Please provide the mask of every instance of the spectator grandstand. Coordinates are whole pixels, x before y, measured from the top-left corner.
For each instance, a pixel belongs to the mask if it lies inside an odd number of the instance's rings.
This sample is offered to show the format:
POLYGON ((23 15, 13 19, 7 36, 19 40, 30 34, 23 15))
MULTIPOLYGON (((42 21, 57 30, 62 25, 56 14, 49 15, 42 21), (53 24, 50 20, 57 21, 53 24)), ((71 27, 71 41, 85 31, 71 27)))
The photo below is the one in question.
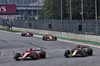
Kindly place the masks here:
POLYGON ((43 5, 43 0, 0 0, 0 5, 14 4, 16 5, 16 13, 12 14, 1 14, 0 12, 0 18, 5 19, 16 19, 14 18, 19 19, 23 19, 24 17, 24 20, 27 16, 34 17, 38 14, 37 12, 42 9, 44 4, 43 5))

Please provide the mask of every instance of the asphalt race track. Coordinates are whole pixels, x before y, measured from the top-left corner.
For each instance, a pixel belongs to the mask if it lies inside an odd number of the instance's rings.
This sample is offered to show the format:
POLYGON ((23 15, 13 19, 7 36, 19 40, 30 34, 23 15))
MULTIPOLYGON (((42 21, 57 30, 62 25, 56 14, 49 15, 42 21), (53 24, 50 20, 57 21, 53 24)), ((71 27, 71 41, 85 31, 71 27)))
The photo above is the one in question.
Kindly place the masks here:
POLYGON ((31 37, 21 37, 20 34, 18 34, 2 31, 0 29, 0 66, 100 66, 100 48, 98 48, 92 47, 94 51, 94 52, 93 56, 81 57, 76 57, 66 58, 64 57, 64 53, 66 49, 71 49, 77 46, 77 44, 64 42, 62 41, 43 41, 42 38, 36 37, 35 36, 31 37), (15 54, 15 53, 19 52, 21 53, 23 51, 29 50, 30 47, 37 48, 43 48, 45 51, 46 49, 47 55, 46 59, 29 60, 27 60, 15 61, 13 58, 15 54))

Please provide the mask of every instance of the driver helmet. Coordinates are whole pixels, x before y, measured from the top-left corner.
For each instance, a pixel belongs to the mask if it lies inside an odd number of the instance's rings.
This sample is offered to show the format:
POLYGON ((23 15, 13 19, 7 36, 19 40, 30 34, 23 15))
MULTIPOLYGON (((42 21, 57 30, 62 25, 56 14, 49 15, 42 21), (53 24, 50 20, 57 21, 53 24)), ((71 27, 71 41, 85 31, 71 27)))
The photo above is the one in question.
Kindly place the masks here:
POLYGON ((82 48, 82 46, 80 45, 78 45, 78 48, 82 48))
POLYGON ((31 47, 30 50, 33 50, 31 47))

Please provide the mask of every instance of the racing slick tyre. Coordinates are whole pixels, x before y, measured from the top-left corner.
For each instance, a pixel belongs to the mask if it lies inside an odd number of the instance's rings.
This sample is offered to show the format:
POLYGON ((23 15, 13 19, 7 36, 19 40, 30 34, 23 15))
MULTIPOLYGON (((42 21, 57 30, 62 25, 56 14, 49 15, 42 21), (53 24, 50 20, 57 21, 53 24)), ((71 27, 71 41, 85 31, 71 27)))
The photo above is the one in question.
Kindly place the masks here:
POLYGON ((24 32, 23 34, 22 32, 21 36, 25 36, 24 32))
POLYGON ((93 49, 89 48, 87 50, 87 54, 90 55, 94 54, 93 53, 93 49))
POLYGON ((23 34, 23 36, 26 36, 26 34, 23 34))
POLYGON ((46 41, 48 38, 49 37, 44 36, 43 39, 44 40, 46 41))
POLYGON ((43 36, 43 40, 45 40, 45 36, 43 36))
POLYGON ((41 51, 40 56, 42 58, 46 58, 46 52, 45 51, 41 51))
POLYGON ((56 36, 52 36, 52 39, 56 41, 57 39, 57 37, 56 36))
POLYGON ((55 35, 55 40, 57 40, 57 37, 55 35))
POLYGON ((70 50, 66 50, 64 56, 66 57, 70 57, 68 55, 70 54, 70 50))
POLYGON ((23 36, 23 34, 20 35, 23 36))
POLYGON ((31 58, 34 60, 38 59, 37 58, 37 53, 33 52, 31 55, 31 58))
POLYGON ((14 57, 15 60, 17 61, 21 60, 17 58, 21 57, 21 54, 20 53, 16 53, 16 55, 14 57))
POLYGON ((87 54, 85 50, 83 49, 82 48, 81 53, 82 57, 86 57, 86 53, 87 54))
POLYGON ((25 36, 26 35, 22 33, 21 36, 25 36))
POLYGON ((33 36, 32 32, 31 35, 32 36, 33 36))

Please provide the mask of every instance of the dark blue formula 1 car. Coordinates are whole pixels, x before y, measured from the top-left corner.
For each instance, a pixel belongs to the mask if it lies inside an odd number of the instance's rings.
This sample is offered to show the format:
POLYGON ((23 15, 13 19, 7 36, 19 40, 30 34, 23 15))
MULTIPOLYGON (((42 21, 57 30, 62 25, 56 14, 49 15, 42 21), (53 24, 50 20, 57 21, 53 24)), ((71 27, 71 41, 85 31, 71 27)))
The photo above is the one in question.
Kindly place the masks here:
POLYGON ((93 49, 88 46, 83 45, 79 45, 75 48, 70 50, 66 50, 64 54, 65 57, 69 57, 82 56, 83 57, 93 55, 93 49))

